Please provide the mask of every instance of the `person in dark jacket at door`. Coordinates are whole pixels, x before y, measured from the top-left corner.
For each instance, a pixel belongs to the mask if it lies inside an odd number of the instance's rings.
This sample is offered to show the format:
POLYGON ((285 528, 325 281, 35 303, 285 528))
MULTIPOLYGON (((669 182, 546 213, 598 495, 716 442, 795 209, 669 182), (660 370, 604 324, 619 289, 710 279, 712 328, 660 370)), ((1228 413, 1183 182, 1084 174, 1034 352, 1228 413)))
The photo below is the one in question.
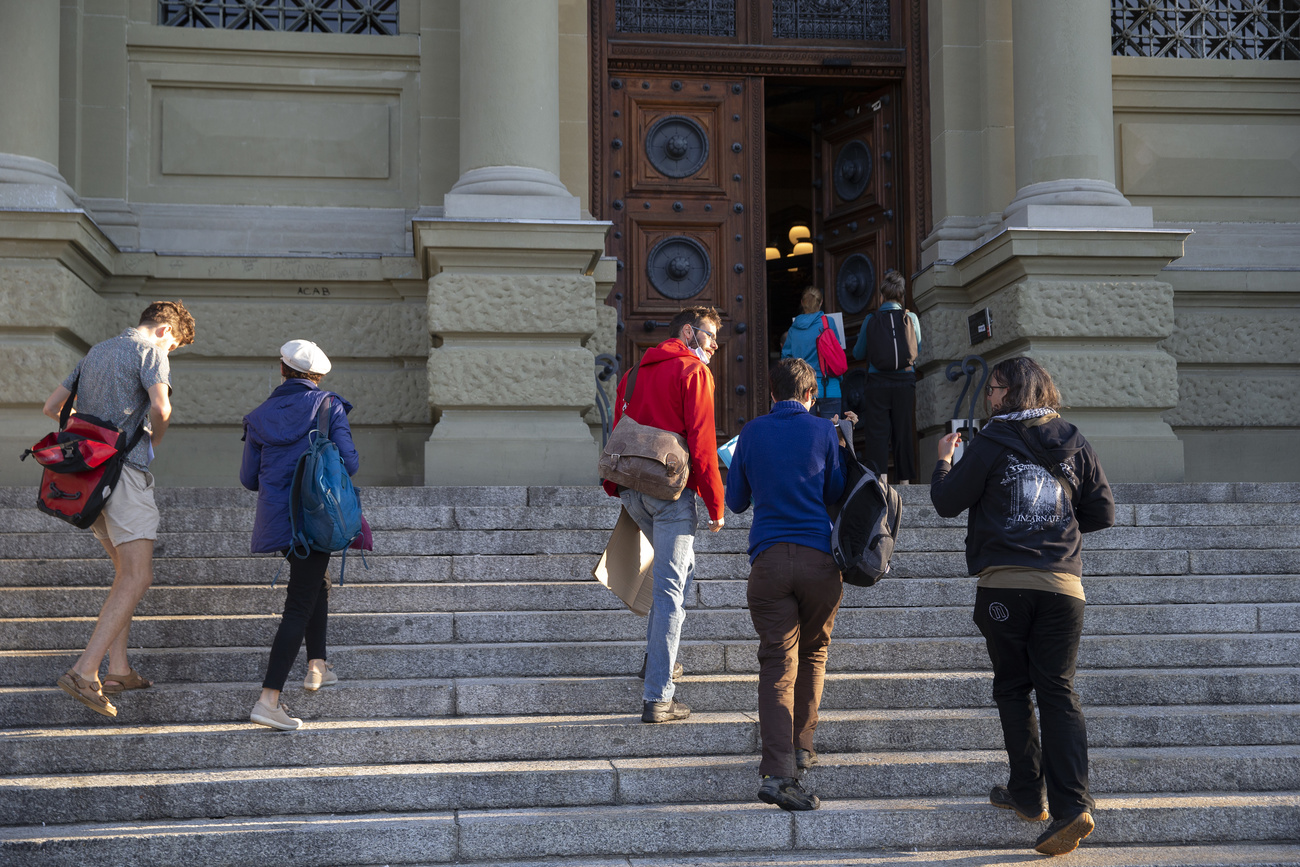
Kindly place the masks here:
POLYGON ((949 463, 961 435, 951 434, 941 439, 931 485, 931 500, 939 515, 952 518, 969 509, 966 556, 969 573, 978 576, 974 619, 984 637, 994 670, 993 689, 1010 763, 1009 783, 992 788, 990 803, 1030 820, 1053 819, 1034 845, 1041 854, 1056 855, 1071 851, 1094 829, 1094 802, 1089 792, 1086 725, 1074 681, 1085 607, 1081 562, 1081 534, 1114 526, 1115 510, 1111 489, 1093 448, 1074 426, 1060 419, 1061 397, 1048 372, 1030 358, 1018 357, 999 362, 991 372, 985 392, 992 416, 956 465, 949 463), (1042 738, 1040 743, 1029 692, 1036 694, 1042 738))
MULTIPOLYGON (((916 383, 914 360, 897 357, 895 365, 887 369, 878 368, 875 363, 869 363, 864 398, 865 444, 862 461, 878 475, 885 476, 894 484, 908 483, 917 477, 913 432, 916 383), (889 472, 891 455, 894 469, 889 472)), ((918 352, 922 345, 920 323, 916 313, 904 309, 906 285, 903 275, 892 269, 886 272, 876 293, 876 308, 864 318, 853 348, 853 357, 858 360, 872 358, 870 334, 873 321, 889 322, 904 329, 910 327, 914 333, 918 352)), ((888 329, 874 329, 878 339, 885 341, 882 351, 887 357, 890 353, 888 343, 904 344, 906 340, 890 341, 888 329)))
POLYGON ((348 475, 354 475, 360 466, 347 417, 353 406, 336 394, 321 389, 319 384, 332 365, 318 345, 306 340, 292 340, 281 346, 280 371, 283 381, 260 406, 244 418, 245 444, 239 479, 245 488, 259 492, 251 545, 252 553, 278 552, 287 557, 290 573, 283 616, 273 642, 262 692, 249 717, 252 722, 275 729, 292 731, 303 725, 280 700, 281 691, 306 637, 309 666, 303 688, 312 692, 338 682, 325 654, 328 610, 328 585, 325 577, 331 554, 313 550, 304 559, 293 555, 290 507, 292 482, 299 458, 307 451, 323 403, 329 400, 329 438, 338 448, 348 475))

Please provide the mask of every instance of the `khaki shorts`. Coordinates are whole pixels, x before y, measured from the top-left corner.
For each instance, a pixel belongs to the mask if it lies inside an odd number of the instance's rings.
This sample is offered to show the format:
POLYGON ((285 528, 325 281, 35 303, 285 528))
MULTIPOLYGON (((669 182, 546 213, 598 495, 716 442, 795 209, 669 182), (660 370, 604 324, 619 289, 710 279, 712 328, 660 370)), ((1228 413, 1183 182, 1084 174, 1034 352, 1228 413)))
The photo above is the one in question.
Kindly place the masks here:
POLYGON ((117 485, 91 529, 96 539, 109 542, 115 547, 140 539, 157 540, 160 518, 154 495, 154 478, 151 473, 125 465, 117 485))

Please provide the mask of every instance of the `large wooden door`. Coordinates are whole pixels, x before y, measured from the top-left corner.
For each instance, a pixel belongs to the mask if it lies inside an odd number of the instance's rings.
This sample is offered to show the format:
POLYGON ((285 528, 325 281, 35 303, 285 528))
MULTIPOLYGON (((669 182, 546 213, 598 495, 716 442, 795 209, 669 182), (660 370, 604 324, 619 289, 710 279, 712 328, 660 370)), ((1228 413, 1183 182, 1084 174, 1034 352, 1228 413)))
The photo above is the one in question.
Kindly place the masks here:
POLYGON ((757 400, 766 393, 764 304, 762 165, 762 77, 611 74, 604 104, 607 152, 602 160, 604 212, 614 223, 607 250, 620 264, 614 299, 621 312, 623 368, 630 368, 647 348, 667 339, 667 322, 684 306, 715 306, 723 316, 718 349, 710 365, 716 384, 716 422, 720 442, 730 438, 759 410, 757 400))
POLYGON ((900 243, 899 148, 901 140, 897 118, 897 85, 892 85, 854 97, 830 109, 814 124, 814 217, 812 231, 820 257, 819 269, 824 275, 828 310, 843 312, 850 349, 881 277, 889 268, 904 270, 900 243))

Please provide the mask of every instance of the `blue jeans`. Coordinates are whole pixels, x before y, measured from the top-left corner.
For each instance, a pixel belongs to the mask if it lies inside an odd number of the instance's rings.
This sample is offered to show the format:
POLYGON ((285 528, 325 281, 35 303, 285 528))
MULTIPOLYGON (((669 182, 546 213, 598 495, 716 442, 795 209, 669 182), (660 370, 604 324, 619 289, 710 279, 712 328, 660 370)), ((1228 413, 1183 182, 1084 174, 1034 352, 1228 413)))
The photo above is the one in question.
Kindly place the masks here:
POLYGON ((647 660, 643 700, 658 702, 671 700, 675 690, 671 675, 676 659, 684 614, 684 600, 694 573, 694 541, 697 524, 696 499, 693 491, 687 490, 675 501, 667 501, 625 488, 619 495, 623 505, 645 535, 651 540, 654 552, 653 575, 654 579, 653 600, 647 626, 647 660))

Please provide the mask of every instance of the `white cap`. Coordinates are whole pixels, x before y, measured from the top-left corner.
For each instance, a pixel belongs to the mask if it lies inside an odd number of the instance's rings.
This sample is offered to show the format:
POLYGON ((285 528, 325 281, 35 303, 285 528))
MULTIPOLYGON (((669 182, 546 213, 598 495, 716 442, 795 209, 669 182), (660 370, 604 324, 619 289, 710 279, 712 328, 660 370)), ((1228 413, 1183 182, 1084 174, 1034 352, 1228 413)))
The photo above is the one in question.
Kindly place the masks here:
POLYGON ((325 353, 313 342, 302 339, 296 339, 286 342, 280 349, 282 362, 289 367, 300 372, 323 375, 328 373, 331 369, 332 365, 325 353))

